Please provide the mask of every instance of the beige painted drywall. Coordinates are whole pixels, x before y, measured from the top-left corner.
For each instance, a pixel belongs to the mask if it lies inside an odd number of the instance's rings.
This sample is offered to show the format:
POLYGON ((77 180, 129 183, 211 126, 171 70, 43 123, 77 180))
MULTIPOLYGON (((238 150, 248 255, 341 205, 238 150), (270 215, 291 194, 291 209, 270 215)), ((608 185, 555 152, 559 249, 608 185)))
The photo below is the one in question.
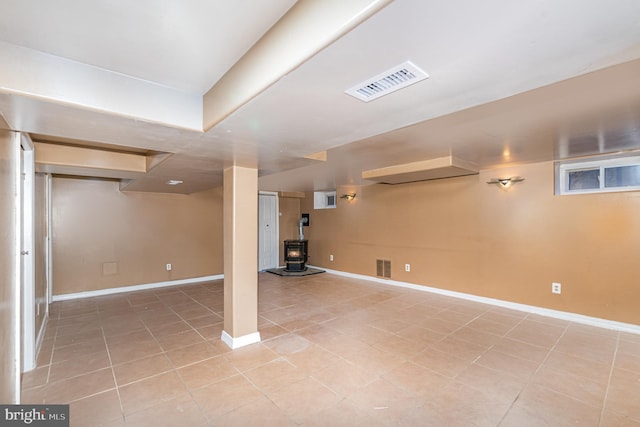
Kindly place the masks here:
POLYGON ((223 270, 222 209, 222 190, 216 189, 190 195, 152 193, 119 192, 117 181, 95 180, 53 177, 52 196, 53 294, 57 295, 221 274, 223 270), (172 271, 166 271, 166 263, 172 263, 172 271))
POLYGON ((19 370, 19 364, 16 360, 16 351, 20 345, 20 335, 16 333, 16 329, 20 308, 16 303, 16 294, 18 287, 16 261, 16 240, 18 236, 16 228, 16 210, 15 195, 17 187, 16 178, 17 157, 20 149, 18 141, 13 132, 0 129, 0 369, 2 377, 0 384, 0 402, 5 404, 18 403, 19 398, 16 394, 20 383, 19 370))
POLYGON ((224 170, 224 202, 223 206, 224 236, 224 331, 233 338, 238 338, 258 332, 258 178, 258 173, 257 169, 233 166, 224 170))
POLYGON ((358 188, 338 187, 339 194, 356 190, 358 196, 351 202, 339 199, 336 209, 314 210, 312 193, 301 201, 301 211, 311 212, 311 225, 308 229, 310 263, 322 267, 371 276, 376 276, 376 259, 391 259, 391 279, 634 324, 640 324, 640 264, 637 259, 640 248, 640 192, 561 196, 554 196, 554 164, 549 162, 511 167, 507 169, 481 171, 480 175, 396 185, 377 184, 358 188), (506 191, 485 183, 489 178, 521 175, 526 179, 506 191), (562 295, 551 294, 551 282, 561 282, 562 295), (411 264, 411 272, 405 272, 403 266, 411 264), (332 253, 335 261, 328 261, 332 253))

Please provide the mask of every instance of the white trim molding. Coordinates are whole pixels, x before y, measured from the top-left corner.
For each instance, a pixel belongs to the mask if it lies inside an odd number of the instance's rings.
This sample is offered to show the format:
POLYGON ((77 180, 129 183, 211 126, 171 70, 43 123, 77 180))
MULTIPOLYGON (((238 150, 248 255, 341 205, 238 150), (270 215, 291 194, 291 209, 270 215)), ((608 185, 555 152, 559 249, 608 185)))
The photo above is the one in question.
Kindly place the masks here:
POLYGON ((169 281, 145 284, 120 287, 74 293, 57 295, 53 295, 52 300, 53 302, 85 298, 108 295, 120 293, 131 292, 159 288, 189 284, 193 284, 211 281, 221 280, 225 277, 222 273, 218 275, 215 275, 169 281))
POLYGON ((229 347, 233 350, 252 344, 257 343, 261 341, 261 337, 259 332, 257 332, 238 337, 233 337, 223 330, 221 336, 221 340, 229 347))
POLYGON ((501 300, 437 288, 392 280, 363 275, 328 269, 323 267, 314 267, 324 269, 326 272, 346 277, 364 280, 388 285, 401 287, 453 297, 515 310, 569 321, 602 328, 640 334, 640 325, 631 324, 562 311, 501 300))

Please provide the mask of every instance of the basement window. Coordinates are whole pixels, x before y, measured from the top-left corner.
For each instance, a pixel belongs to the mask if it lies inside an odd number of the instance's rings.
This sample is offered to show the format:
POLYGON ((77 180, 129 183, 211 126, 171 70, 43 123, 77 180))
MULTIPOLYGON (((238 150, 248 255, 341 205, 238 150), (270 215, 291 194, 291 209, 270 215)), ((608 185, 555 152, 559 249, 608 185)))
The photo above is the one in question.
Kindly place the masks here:
POLYGON ((576 194, 625 191, 635 191, 640 190, 640 157, 622 157, 602 159, 593 161, 563 162, 556 170, 557 194, 576 194))
POLYGON ((325 209, 336 208, 336 191, 334 190, 332 191, 318 191, 314 192, 314 209, 325 209))

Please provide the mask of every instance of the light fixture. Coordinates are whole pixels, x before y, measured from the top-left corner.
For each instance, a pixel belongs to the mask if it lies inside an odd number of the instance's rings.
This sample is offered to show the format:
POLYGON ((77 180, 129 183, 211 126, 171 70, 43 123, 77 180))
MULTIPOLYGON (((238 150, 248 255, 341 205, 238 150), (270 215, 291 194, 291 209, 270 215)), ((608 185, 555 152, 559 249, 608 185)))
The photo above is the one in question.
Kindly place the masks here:
POLYGON ((183 181, 181 180, 170 180, 165 183, 168 185, 178 185, 183 183, 183 181))
POLYGON ((515 177, 499 178, 493 178, 486 182, 489 184, 495 184, 502 188, 506 188, 510 187, 513 183, 518 182, 524 181, 524 178, 519 176, 513 176, 515 177))
POLYGON ((356 193, 347 193, 340 196, 341 199, 347 199, 345 200, 350 201, 352 200, 356 197, 356 193))

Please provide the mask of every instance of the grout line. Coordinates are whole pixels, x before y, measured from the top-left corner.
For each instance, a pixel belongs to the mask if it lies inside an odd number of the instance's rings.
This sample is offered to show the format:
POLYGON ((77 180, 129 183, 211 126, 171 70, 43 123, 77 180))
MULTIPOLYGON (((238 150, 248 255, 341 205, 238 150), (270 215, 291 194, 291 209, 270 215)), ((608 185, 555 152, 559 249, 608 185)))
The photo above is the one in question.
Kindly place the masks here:
POLYGON ((612 360, 605 393, 598 425, 602 426, 606 409, 607 402, 615 365, 617 357, 618 350, 620 342, 620 337, 621 333, 618 331, 616 338, 616 345, 614 353, 612 360))
POLYGON ((114 368, 110 353, 109 347, 104 330, 101 326, 102 335, 106 350, 109 363, 118 400, 120 406, 121 416, 123 421, 126 426, 126 421, 124 413, 124 409, 118 383, 116 377, 114 368))
MULTIPOLYGON (((511 403, 509 407, 505 412, 503 416, 498 423, 498 426, 500 426, 509 413, 513 408, 515 404, 519 399, 523 391, 527 389, 532 383, 533 379, 540 370, 554 350, 557 344, 562 338, 565 334, 567 330, 570 323, 565 325, 564 329, 562 333, 556 340, 553 346, 549 350, 542 361, 539 364, 534 372, 530 375, 522 389, 518 393, 511 403)), ((521 321, 522 322, 530 316, 526 315, 521 321)))

